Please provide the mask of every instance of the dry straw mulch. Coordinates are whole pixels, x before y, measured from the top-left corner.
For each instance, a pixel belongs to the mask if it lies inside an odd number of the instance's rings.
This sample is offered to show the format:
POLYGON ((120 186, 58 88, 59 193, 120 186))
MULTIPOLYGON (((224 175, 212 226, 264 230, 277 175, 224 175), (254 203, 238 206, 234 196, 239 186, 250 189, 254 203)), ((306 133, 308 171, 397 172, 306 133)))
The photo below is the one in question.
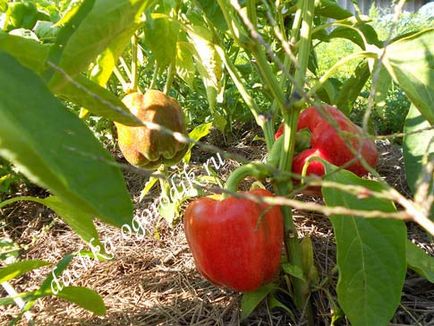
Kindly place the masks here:
MULTIPOLYGON (((96 263, 86 269, 80 268, 75 259, 70 267, 80 271, 80 277, 74 280, 73 285, 90 287, 102 296, 107 307, 107 315, 98 317, 76 306, 55 298, 44 298, 35 305, 32 314, 36 325, 240 325, 306 325, 304 317, 296 314, 294 322, 283 310, 270 311, 266 301, 245 321, 240 321, 240 294, 214 287, 197 273, 183 233, 182 222, 173 228, 168 226, 154 213, 146 216, 151 227, 146 237, 135 235, 124 237, 118 229, 98 224, 98 229, 103 240, 110 239, 116 259, 96 263)), ((49 210, 32 203, 21 203, 4 209, 1 213, 5 216, 6 225, 2 231, 25 248, 21 259, 43 259, 55 263, 65 254, 76 251, 82 247, 82 242, 70 229, 49 210)), ((313 293, 312 298, 315 316, 315 325, 329 325, 331 320, 331 308, 327 293, 335 297, 334 289, 338 277, 333 271, 335 264, 335 248, 332 230, 329 220, 320 214, 294 211, 295 221, 301 235, 309 235, 313 241, 315 252, 315 260, 321 279, 327 279, 322 289, 313 293)), ((434 286, 415 274, 409 271, 404 288, 401 304, 392 321, 393 325, 434 325, 434 286)), ((386 141, 378 144, 381 151, 381 160, 378 170, 388 181, 402 192, 406 192, 400 149, 386 141)), ((135 202, 136 214, 142 214, 153 198, 138 203, 138 196, 146 180, 142 176, 127 170, 125 174, 135 202)), ((50 269, 39 269, 11 282, 17 291, 28 291, 36 288, 50 269)), ((432 255, 434 255, 434 245, 424 232, 414 225, 408 225, 410 237, 432 255)), ((259 158, 265 149, 253 142, 236 145, 235 151, 249 158, 259 158)), ((15 306, 0 307, 0 325, 6 324, 18 311, 15 306)), ((207 157, 197 149, 194 163, 199 164, 207 157)), ((220 173, 227 174, 236 164, 230 163, 220 173)), ((291 306, 290 299, 281 293, 280 299, 291 306)), ((299 199, 321 201, 317 198, 300 197, 299 199)), ((345 319, 337 324, 346 325, 345 319)), ((4 292, 0 291, 0 296, 6 296, 4 292)))

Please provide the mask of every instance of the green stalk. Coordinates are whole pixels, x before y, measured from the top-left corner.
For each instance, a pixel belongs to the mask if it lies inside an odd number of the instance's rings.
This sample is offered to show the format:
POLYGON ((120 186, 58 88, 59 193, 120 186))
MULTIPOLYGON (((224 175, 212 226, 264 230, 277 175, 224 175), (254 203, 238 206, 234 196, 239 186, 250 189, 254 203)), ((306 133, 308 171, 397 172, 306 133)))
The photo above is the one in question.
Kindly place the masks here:
POLYGON ((247 12, 249 20, 252 22, 253 26, 255 26, 256 28, 257 23, 256 4, 256 0, 248 0, 247 3, 247 12))
POLYGON ((229 74, 244 101, 249 108, 251 112, 254 117, 256 122, 263 130, 265 138, 268 152, 270 151, 274 141, 274 132, 272 124, 267 120, 263 118, 260 114, 260 109, 253 98, 250 95, 245 88, 240 75, 236 67, 230 59, 226 53, 220 45, 216 44, 215 47, 217 54, 219 55, 229 74))
POLYGON ((163 92, 167 95, 173 83, 175 75, 175 63, 173 62, 169 65, 166 81, 163 92))
MULTIPOLYGON (((303 93, 309 57, 311 49, 311 35, 313 22, 314 6, 314 0, 298 1, 301 11, 302 20, 300 32, 298 53, 297 58, 297 65, 295 69, 294 83, 292 86, 292 100, 291 110, 282 112, 285 124, 284 141, 282 149, 282 153, 279 164, 279 169, 290 172, 294 153, 298 116, 305 101, 297 101, 298 95, 303 93)), ((284 214, 286 235, 285 238, 285 247, 288 258, 290 264, 296 266, 305 272, 303 267, 302 252, 302 248, 300 244, 292 217, 292 213, 289 207, 282 207, 282 213, 284 214)), ((294 299, 298 309, 302 310, 306 307, 306 313, 309 324, 312 324, 312 316, 310 304, 307 301, 309 294, 309 283, 294 277, 290 277, 291 283, 293 287, 294 299)), ((291 182, 277 184, 278 193, 285 196, 294 188, 291 182)))
MULTIPOLYGON (((241 166, 233 171, 230 175, 225 185, 225 189, 232 193, 237 192, 239 183, 247 177, 251 176, 257 179, 261 179, 271 175, 272 174, 271 167, 267 165, 260 163, 251 163, 241 166)), ((231 195, 227 193, 223 194, 223 198, 227 198, 231 195)))
POLYGON ((137 53, 138 43, 138 39, 136 35, 134 34, 131 39, 132 47, 132 51, 131 72, 131 86, 130 90, 134 92, 138 91, 138 57, 137 53))
POLYGON ((37 197, 29 196, 18 196, 20 197, 16 197, 5 200, 1 202, 0 203, 0 209, 6 206, 14 203, 20 201, 30 201, 45 205, 45 203, 43 199, 37 197))

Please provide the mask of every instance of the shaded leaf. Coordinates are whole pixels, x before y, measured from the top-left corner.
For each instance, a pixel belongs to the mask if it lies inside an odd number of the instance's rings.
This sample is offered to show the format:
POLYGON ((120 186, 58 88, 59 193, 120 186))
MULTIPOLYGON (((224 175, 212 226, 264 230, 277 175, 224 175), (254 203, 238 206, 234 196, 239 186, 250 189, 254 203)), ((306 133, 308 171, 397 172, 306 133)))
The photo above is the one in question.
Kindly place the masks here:
POLYGON ((406 250, 406 254, 408 267, 416 272, 421 276, 427 279, 429 282, 434 283, 434 257, 430 256, 422 249, 415 244, 408 240, 407 241, 406 250))
POLYGON ((405 167, 406 179, 409 187, 413 194, 417 191, 417 182, 420 175, 421 175, 422 169, 426 163, 422 161, 426 154, 429 161, 434 158, 434 129, 418 132, 416 131, 432 127, 430 123, 424 119, 424 118, 414 105, 411 105, 405 121, 404 130, 405 134, 403 144, 403 152, 405 167))
MULTIPOLYGON (((337 289, 338 301, 352 325, 386 325, 393 316, 400 302, 406 271, 405 247, 406 239, 406 227, 402 221, 381 219, 370 219, 349 215, 335 215, 330 217, 336 238, 337 252, 337 262, 339 270, 339 279, 337 289)), ((336 189, 323 187, 322 191, 327 206, 337 206, 361 210, 377 210, 387 212, 392 212, 396 210, 392 202, 377 198, 372 196, 363 198, 351 193, 336 189)), ((385 188, 381 183, 374 181, 361 179, 349 171, 342 170, 326 176, 325 180, 339 183, 363 186, 372 191, 381 191, 385 188)), ((327 170, 329 174, 333 169, 329 164, 327 170)))
POLYGON ((41 79, 8 55, 0 53, 0 119, 2 123, 0 130, 0 155, 11 161, 33 182, 49 190, 70 205, 79 207, 88 214, 98 217, 108 223, 119 226, 129 222, 132 216, 132 203, 120 170, 114 165, 111 156, 106 152, 90 130, 81 121, 50 93, 41 79))
MULTIPOLYGON (((63 45, 58 61, 58 66, 69 75, 74 76, 87 69, 90 63, 101 53, 106 49, 113 45, 113 41, 120 37, 124 39, 126 34, 131 33, 135 26, 139 21, 141 12, 150 4, 150 0, 96 0, 92 1, 84 1, 77 14, 65 25, 65 29, 73 29, 71 33, 65 33, 66 36, 60 39, 56 45, 59 46, 63 45), (74 20, 79 20, 77 25, 74 20)), ((49 84, 55 89, 61 88, 65 82, 64 77, 56 72, 49 84)))
POLYGON ((46 198, 42 199, 43 203, 51 209, 56 212, 57 215, 62 218, 62 220, 70 226, 74 232, 78 234, 85 242, 90 242, 91 239, 98 239, 98 233, 92 220, 92 216, 87 213, 83 211, 77 206, 72 206, 62 201, 59 197, 51 196, 46 198))
POLYGON ((315 3, 315 14, 318 15, 330 18, 337 19, 344 19, 352 16, 352 13, 345 9, 340 6, 336 1, 332 0, 316 0, 315 3))
POLYGON ((144 28, 145 42, 151 50, 160 69, 163 69, 175 61, 177 50, 177 42, 179 30, 180 27, 178 22, 166 14, 160 13, 152 13, 146 21, 144 28))
POLYGON ((194 64, 193 57, 194 49, 191 48, 191 44, 187 42, 177 41, 176 60, 176 69, 177 75, 187 83, 189 87, 193 89, 193 85, 195 76, 196 69, 194 64))
POLYGON ((11 55, 23 65, 31 69, 37 73, 41 73, 45 68, 45 63, 49 52, 50 46, 41 44, 34 40, 23 38, 18 36, 10 35, 0 31, 0 50, 5 52, 11 55))
POLYGON ((354 103, 360 94, 363 88, 370 76, 369 66, 367 61, 365 60, 359 64, 351 77, 344 82, 339 92, 339 94, 336 100, 336 106, 343 112, 348 116, 352 110, 354 103))
POLYGON ((413 103, 429 123, 434 124, 434 112, 432 104, 434 103, 434 29, 429 29, 399 40, 389 45, 386 52, 383 63, 394 80, 403 90, 412 103, 413 103))

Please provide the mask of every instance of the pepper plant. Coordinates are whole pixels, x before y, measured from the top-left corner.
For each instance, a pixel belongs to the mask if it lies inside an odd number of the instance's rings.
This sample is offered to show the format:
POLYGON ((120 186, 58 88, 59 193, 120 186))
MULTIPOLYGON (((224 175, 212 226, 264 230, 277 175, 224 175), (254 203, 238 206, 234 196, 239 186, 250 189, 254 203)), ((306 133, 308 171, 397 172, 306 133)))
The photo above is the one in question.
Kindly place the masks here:
MULTIPOLYGON (((238 197, 257 219, 257 226, 262 231, 270 217, 282 219, 283 231, 284 254, 281 260, 281 282, 268 283, 275 269, 251 286, 229 282, 222 282, 197 255, 202 246, 186 226, 188 240, 202 273, 215 283, 248 292, 242 298, 242 314, 244 318, 267 296, 272 307, 278 306, 293 314, 277 297, 278 288, 288 293, 296 308, 295 315, 313 325, 316 321, 311 299, 313 291, 326 291, 315 267, 312 241, 308 237, 300 238, 292 213, 292 208, 322 212, 330 218, 336 239, 338 283, 337 302, 329 295, 334 320, 343 315, 354 325, 387 325, 398 306, 408 266, 433 282, 433 260, 407 239, 405 221, 414 221, 434 236, 432 217, 433 132, 434 112, 432 108, 434 29, 426 29, 380 41, 369 21, 357 8, 354 15, 331 0, 244 0, 162 0, 83 0, 71 2, 69 8, 52 13, 39 2, 35 8, 27 2, 0 2, 4 16, 0 37, 0 155, 11 162, 33 182, 48 189, 52 195, 48 198, 16 197, 0 202, 0 208, 20 200, 29 200, 49 206, 86 241, 98 237, 94 222, 95 218, 118 227, 131 222, 133 208, 119 166, 97 141, 84 122, 91 115, 97 115, 123 126, 146 128, 175 138, 187 152, 183 162, 189 161, 193 144, 243 163, 227 180, 221 204, 238 197), (166 120, 157 125, 138 119, 120 99, 127 93, 156 89, 181 99, 180 87, 195 96, 207 98, 210 121, 224 136, 232 124, 229 120, 235 109, 249 110, 262 132, 268 153, 266 162, 248 162, 240 156, 200 142, 210 129, 210 125, 189 126, 192 130, 188 136, 183 129, 175 130, 166 120), (374 136, 368 133, 369 116, 376 101, 382 100, 393 82, 401 87, 412 104, 405 126, 403 148, 407 180, 414 197, 410 200, 383 181, 374 168, 376 164, 360 144, 373 144, 374 136), (316 44, 341 37, 355 43, 359 50, 345 57, 323 74, 318 76, 316 44), (330 113, 327 107, 334 106, 341 116, 347 116, 368 79, 372 82, 369 104, 360 129, 330 113), (332 156, 310 155, 296 170, 297 150, 317 149, 322 130, 327 130, 337 141, 332 156), (323 129, 302 133, 299 116, 308 110, 316 110, 323 129), (238 192, 238 186, 248 176, 269 183, 275 196, 266 191, 238 192), (333 82, 332 76, 342 65, 358 60, 354 76, 340 84, 333 82), (325 205, 297 200, 294 195, 311 187, 320 188, 325 205), (372 179, 364 179, 349 171, 355 164, 363 174, 370 172, 372 179), (79 116, 66 107, 63 99, 81 108, 79 116), (313 166, 320 166, 322 179, 314 176, 313 166), (275 131, 282 124, 281 137, 275 141, 275 131), (229 96, 241 99, 232 108, 229 96), (281 212, 267 215, 267 209, 275 210, 279 205, 281 212), (333 160, 345 153, 346 160, 333 160)), ((159 182, 168 203, 172 223, 186 198, 171 199, 168 183, 159 182)), ((143 171, 151 177, 144 193, 168 170, 163 165, 158 172, 143 171)), ((17 265, 1 269, 3 279, 10 280, 21 266, 17 265)), ((260 259, 259 267, 243 265, 245 273, 259 273, 267 260, 260 259)), ((239 234, 254 234, 250 220, 239 234)), ((38 295, 18 294, 29 300, 28 310, 38 295)), ((195 195, 208 193, 209 189, 200 184, 195 195)), ((26 271, 45 263, 29 262, 26 271)), ((250 255, 254 246, 241 246, 250 255)), ((191 217, 186 213, 185 224, 196 220, 191 217)), ((397 20, 403 4, 397 3, 397 20)), ((211 243, 210 255, 218 249, 211 243)), ((234 218, 253 216, 239 213, 234 218)), ((224 241, 216 236, 209 240, 224 241)))

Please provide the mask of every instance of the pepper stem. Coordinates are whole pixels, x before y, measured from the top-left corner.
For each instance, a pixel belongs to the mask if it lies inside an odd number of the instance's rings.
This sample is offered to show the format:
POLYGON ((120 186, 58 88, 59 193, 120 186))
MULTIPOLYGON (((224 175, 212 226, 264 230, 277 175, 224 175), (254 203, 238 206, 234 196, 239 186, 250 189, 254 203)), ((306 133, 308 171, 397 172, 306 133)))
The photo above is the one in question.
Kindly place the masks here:
MULTIPOLYGON (((225 189, 231 192, 237 192, 239 183, 247 177, 251 176, 257 179, 264 178, 272 174, 272 168, 268 165, 260 163, 249 163, 238 168, 233 171, 229 177, 225 185, 225 189)), ((229 197, 231 195, 227 193, 223 194, 224 199, 229 197)))

